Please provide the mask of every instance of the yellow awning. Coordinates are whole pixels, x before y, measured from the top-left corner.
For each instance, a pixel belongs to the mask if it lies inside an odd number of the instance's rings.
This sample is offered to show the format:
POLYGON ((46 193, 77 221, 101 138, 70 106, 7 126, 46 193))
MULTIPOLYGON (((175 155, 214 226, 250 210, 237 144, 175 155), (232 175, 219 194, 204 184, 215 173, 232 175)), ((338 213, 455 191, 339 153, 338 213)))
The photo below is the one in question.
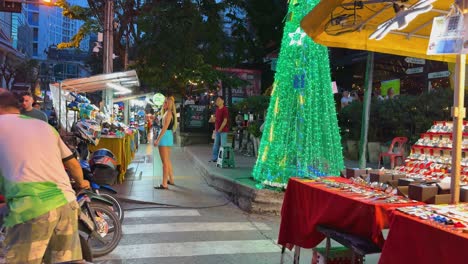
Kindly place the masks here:
MULTIPOLYGON (((322 0, 301 22, 301 26, 306 33, 317 43, 330 47, 335 47, 370 51, 434 60, 450 62, 455 62, 455 55, 435 56, 426 54, 429 38, 431 31, 433 18, 438 16, 447 15, 453 2, 450 0, 439 0, 433 3, 434 8, 429 12, 420 15, 414 20, 404 29, 400 31, 391 31, 386 37, 381 40, 370 40, 369 37, 376 29, 379 25, 395 16, 395 11, 391 2, 382 2, 366 0, 362 1, 346 0, 322 0), (354 9, 355 2, 362 2, 364 6, 354 9)), ((420 0, 409 0, 406 2, 397 1, 397 5, 411 6, 420 0)))

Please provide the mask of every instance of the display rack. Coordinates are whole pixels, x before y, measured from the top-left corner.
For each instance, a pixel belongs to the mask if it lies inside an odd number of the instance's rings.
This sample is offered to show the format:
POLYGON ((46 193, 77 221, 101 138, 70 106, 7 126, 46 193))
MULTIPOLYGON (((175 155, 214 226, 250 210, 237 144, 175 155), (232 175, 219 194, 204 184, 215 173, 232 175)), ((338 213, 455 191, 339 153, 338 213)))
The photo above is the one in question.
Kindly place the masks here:
MULTIPOLYGON (((452 160, 452 130, 453 126, 452 122, 446 121, 435 121, 433 125, 426 133, 422 133, 419 139, 411 148, 411 153, 405 161, 404 166, 395 167, 395 170, 405 173, 407 177, 414 178, 423 178, 429 180, 442 180, 450 176, 452 160)), ((461 182, 467 184, 468 184, 468 122, 465 121, 463 130, 461 172, 461 182)))

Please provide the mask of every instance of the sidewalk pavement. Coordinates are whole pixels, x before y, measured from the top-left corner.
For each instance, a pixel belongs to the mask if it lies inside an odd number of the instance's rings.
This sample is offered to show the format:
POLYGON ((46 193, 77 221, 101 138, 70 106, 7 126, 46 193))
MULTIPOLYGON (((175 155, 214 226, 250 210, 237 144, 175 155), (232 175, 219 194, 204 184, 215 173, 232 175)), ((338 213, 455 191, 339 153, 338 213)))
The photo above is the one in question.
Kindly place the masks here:
MULTIPOLYGON (((255 188, 256 183, 251 176, 251 173, 256 161, 256 157, 249 157, 236 152, 235 156, 236 168, 216 168, 216 163, 210 162, 212 149, 212 144, 195 145, 180 147, 176 146, 172 148, 171 158, 173 163, 175 178, 175 186, 168 185, 170 190, 157 190, 153 187, 161 185, 162 175, 162 166, 157 148, 146 144, 142 144, 129 168, 124 182, 114 186, 122 200, 130 202, 141 202, 176 205, 189 207, 193 206, 204 207, 214 206, 231 201, 245 211, 250 212, 280 214, 284 193, 272 190, 255 188)), ((345 160, 346 167, 358 167, 358 162, 345 160)), ((368 164, 368 167, 376 168, 376 164, 368 164)))

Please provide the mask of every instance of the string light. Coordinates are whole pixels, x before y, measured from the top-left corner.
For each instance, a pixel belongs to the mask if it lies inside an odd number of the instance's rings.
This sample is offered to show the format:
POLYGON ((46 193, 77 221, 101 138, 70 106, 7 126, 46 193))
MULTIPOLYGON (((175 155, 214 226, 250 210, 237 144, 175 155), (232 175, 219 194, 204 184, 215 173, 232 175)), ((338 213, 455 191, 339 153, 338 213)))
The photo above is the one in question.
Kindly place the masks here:
POLYGON ((264 186, 284 187, 290 177, 318 177, 328 175, 339 175, 340 170, 344 167, 341 143, 334 100, 331 85, 328 51, 326 47, 317 44, 307 37, 298 39, 301 35, 300 22, 303 17, 318 4, 321 0, 300 0, 290 1, 288 12, 290 19, 286 21, 272 92, 259 151, 259 155, 253 171, 253 176, 260 184, 256 186, 260 188, 264 186), (289 44, 294 40, 293 46, 289 44))

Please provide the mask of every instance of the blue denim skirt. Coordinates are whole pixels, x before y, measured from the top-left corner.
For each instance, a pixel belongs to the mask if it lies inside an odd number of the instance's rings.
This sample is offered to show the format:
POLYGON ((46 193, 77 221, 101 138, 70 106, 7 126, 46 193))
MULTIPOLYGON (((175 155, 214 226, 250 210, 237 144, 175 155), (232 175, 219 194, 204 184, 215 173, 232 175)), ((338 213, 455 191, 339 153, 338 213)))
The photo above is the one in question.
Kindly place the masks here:
POLYGON ((158 147, 159 146, 173 146, 173 134, 172 130, 166 130, 166 131, 160 140, 158 147))

